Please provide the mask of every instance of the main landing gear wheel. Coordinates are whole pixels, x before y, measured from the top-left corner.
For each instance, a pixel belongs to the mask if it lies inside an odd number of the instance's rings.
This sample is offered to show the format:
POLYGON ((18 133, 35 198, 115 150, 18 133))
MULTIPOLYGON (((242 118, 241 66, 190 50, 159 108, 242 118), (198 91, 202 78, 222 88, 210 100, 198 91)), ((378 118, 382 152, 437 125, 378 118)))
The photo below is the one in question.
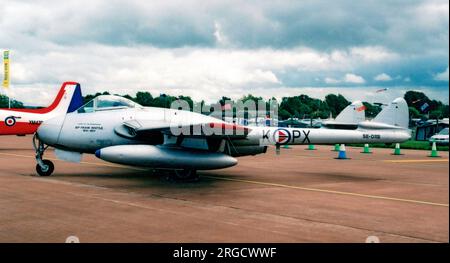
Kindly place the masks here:
POLYGON ((36 172, 41 176, 49 176, 53 173, 54 169, 54 164, 49 160, 42 160, 42 163, 45 165, 41 166, 38 162, 38 164, 36 164, 36 172))
POLYGON ((43 142, 38 138, 37 134, 35 134, 33 138, 33 146, 37 155, 35 156, 37 163, 36 168, 36 172, 37 172, 39 176, 50 176, 54 171, 54 164, 49 160, 45 160, 43 159, 44 153, 48 146, 45 146, 43 142))
POLYGON ((196 171, 196 170, 189 169, 185 169, 183 170, 174 170, 174 174, 176 179, 180 181, 198 181, 199 179, 199 177, 196 171))

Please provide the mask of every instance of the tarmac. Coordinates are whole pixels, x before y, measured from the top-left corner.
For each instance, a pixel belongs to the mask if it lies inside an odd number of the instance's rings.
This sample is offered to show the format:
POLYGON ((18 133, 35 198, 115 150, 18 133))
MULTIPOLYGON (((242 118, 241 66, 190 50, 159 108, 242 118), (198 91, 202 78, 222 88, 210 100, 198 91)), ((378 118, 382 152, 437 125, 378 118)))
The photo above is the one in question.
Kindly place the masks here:
MULTIPOLYGON (((290 149, 281 149, 281 154, 277 156, 271 147, 267 154, 240 158, 237 166, 221 170, 199 172, 202 179, 197 182, 173 182, 165 176, 143 168, 122 166, 105 162, 92 155, 84 155, 80 164, 55 160, 55 173, 49 177, 36 176, 34 154, 31 144, 31 137, 0 136, 0 242, 65 242, 69 236, 76 236, 80 242, 332 242, 366 242, 368 237, 375 236, 381 242, 449 242, 449 152, 439 152, 441 158, 430 158, 428 151, 402 150, 403 155, 392 155, 393 149, 372 149, 373 154, 361 154, 362 148, 347 147, 348 160, 336 160, 337 152, 331 151, 335 146, 316 146, 316 150, 306 150, 308 146, 295 146, 290 149)), ((54 160, 54 154, 50 149, 45 157, 54 160)))

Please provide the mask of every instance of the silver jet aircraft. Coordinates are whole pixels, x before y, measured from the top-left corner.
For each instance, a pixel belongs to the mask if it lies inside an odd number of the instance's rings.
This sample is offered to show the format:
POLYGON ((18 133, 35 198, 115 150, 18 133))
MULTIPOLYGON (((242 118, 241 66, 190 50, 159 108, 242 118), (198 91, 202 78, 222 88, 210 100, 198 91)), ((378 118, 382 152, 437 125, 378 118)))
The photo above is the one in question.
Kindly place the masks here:
POLYGON ((44 152, 50 146, 54 147, 56 156, 61 160, 80 162, 82 153, 93 154, 103 160, 120 164, 170 170, 178 179, 197 179, 196 171, 227 168, 237 164, 236 157, 261 154, 266 152, 268 145, 275 145, 278 149, 281 145, 357 143, 391 143, 404 142, 410 138, 408 108, 404 98, 397 98, 373 120, 360 122, 357 128, 352 130, 261 127, 241 126, 225 122, 216 118, 189 111, 149 107, 144 107, 119 96, 104 95, 97 97, 75 111, 46 121, 40 126, 33 140, 36 153, 36 172, 42 176, 51 175, 55 168, 51 161, 43 159, 44 152))

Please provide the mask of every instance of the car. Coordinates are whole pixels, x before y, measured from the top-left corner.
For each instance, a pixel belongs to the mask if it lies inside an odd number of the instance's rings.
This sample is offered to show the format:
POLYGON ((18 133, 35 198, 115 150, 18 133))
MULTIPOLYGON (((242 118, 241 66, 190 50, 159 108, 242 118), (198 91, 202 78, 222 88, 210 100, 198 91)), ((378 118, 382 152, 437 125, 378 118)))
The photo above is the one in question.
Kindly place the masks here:
POLYGON ((449 145, 449 128, 444 128, 438 133, 437 133, 431 137, 430 137, 429 141, 431 145, 434 142, 436 142, 437 145, 449 145))

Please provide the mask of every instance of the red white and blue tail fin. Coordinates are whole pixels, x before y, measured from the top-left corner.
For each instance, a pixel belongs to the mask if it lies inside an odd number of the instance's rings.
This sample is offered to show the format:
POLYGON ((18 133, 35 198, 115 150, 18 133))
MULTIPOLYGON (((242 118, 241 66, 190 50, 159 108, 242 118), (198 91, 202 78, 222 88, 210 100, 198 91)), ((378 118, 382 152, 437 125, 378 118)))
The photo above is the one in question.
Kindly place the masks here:
POLYGON ((55 99, 51 105, 45 108, 37 109, 6 109, 10 111, 31 113, 40 114, 45 114, 52 113, 52 115, 56 115, 69 113, 74 111, 83 105, 83 99, 80 84, 76 82, 64 82, 61 87, 55 99))
POLYGON ((70 113, 76 110, 83 105, 83 99, 80 84, 75 82, 64 82, 54 102, 46 109, 49 111, 53 111, 58 114, 70 113))

